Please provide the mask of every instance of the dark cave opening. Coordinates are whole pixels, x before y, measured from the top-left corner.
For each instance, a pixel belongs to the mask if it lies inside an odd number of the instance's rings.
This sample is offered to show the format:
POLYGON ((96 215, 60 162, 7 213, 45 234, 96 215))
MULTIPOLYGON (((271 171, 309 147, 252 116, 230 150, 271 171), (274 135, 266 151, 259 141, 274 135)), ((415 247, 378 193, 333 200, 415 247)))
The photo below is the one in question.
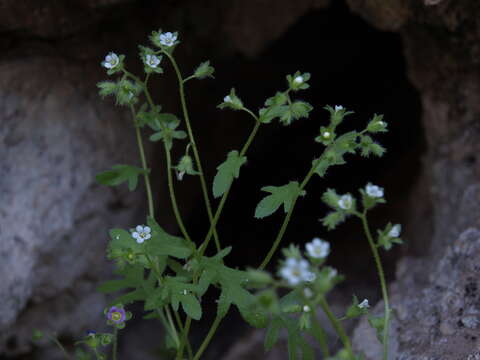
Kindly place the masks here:
MULTIPOLYGON (((269 185, 281 186, 292 180, 302 181, 313 160, 324 148, 313 141, 320 127, 328 122, 328 113, 321 108, 326 105, 342 105, 355 113, 342 124, 342 131, 361 130, 375 113, 383 114, 390 131, 375 138, 388 149, 385 157, 364 159, 359 156, 349 156, 347 165, 332 168, 324 180, 315 176, 307 187, 307 196, 299 201, 283 241, 283 245, 293 243, 302 246, 316 236, 332 242, 332 252, 327 263, 346 275, 347 280, 343 286, 353 289, 358 296, 369 295, 378 288, 374 264, 358 220, 350 219, 336 230, 329 233, 319 221, 329 210, 319 201, 326 188, 334 188, 341 193, 349 192, 358 195, 358 189, 370 182, 384 187, 388 203, 372 211, 370 218, 372 228, 383 228, 387 222, 401 223, 407 220, 407 211, 403 207, 421 168, 420 160, 425 144, 421 121, 421 106, 419 96, 408 79, 401 39, 398 34, 378 31, 349 11, 345 3, 336 1, 329 9, 312 11, 301 18, 280 39, 269 45, 257 58, 249 59, 237 54, 228 58, 214 60, 216 68, 216 84, 209 87, 209 95, 220 100, 233 85, 246 105, 255 110, 262 106, 265 99, 286 86, 285 76, 298 70, 311 73, 310 89, 297 94, 298 98, 307 101, 315 107, 310 119, 297 121, 287 128, 277 124, 268 125, 261 130, 248 154, 248 164, 242 168, 240 179, 235 182, 218 227, 224 246, 233 245, 233 252, 226 260, 229 265, 241 267, 258 265, 272 242, 285 215, 281 209, 268 218, 260 220, 253 218, 255 206, 265 195, 259 188, 269 185)), ((208 220, 204 212, 203 204, 199 198, 196 207, 187 223, 194 235, 202 238, 206 232, 208 220)), ((396 260, 405 251, 397 249, 383 254, 388 278, 393 279, 396 260)), ((237 333, 222 332, 225 344, 237 333)), ((243 119, 245 140, 251 123, 243 119)), ((225 153, 244 144, 240 143, 221 150, 225 153)), ((276 259, 270 265, 270 270, 275 271, 276 259)))

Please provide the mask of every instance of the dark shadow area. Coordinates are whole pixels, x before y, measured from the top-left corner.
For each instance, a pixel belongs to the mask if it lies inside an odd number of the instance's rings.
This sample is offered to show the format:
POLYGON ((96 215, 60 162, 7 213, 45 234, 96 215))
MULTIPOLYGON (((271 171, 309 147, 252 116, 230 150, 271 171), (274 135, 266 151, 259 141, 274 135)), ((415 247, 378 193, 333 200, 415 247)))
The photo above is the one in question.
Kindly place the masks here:
MULTIPOLYGON (((316 107, 309 120, 300 120, 286 128, 276 123, 263 126, 248 154, 248 163, 241 171, 241 177, 235 183, 218 228, 223 246, 232 245, 234 250, 226 261, 233 266, 259 265, 274 239, 285 215, 282 210, 263 220, 253 218, 255 206, 265 195, 259 188, 269 185, 281 186, 292 180, 302 181, 310 167, 312 159, 321 153, 323 146, 314 142, 321 125, 327 125, 328 113, 321 108, 326 105, 342 105, 355 113, 342 124, 341 131, 362 130, 374 113, 384 114, 390 131, 375 138, 387 148, 387 153, 382 159, 348 156, 348 165, 332 167, 324 180, 315 176, 307 187, 307 196, 299 201, 283 241, 284 245, 292 243, 302 246, 316 236, 330 240, 333 251, 327 263, 337 268, 348 277, 344 285, 361 296, 364 287, 377 288, 377 277, 369 249, 358 220, 350 219, 335 231, 329 232, 318 221, 329 211, 320 201, 322 193, 329 187, 337 189, 341 193, 350 192, 358 195, 357 190, 369 181, 384 187, 389 203, 371 212, 371 224, 373 228, 384 227, 388 221, 400 223, 406 219, 406 212, 402 205, 420 170, 420 158, 425 146, 420 120, 421 108, 418 94, 408 80, 401 42, 399 35, 376 30, 348 10, 344 4, 337 2, 330 9, 308 13, 256 59, 250 60, 238 55, 216 62, 216 82, 209 90, 211 96, 220 100, 233 85, 246 105, 254 110, 258 109, 266 98, 286 87, 285 75, 299 71, 312 73, 311 88, 295 95, 316 107)), ((200 198, 188 225, 200 239, 207 231, 207 217, 198 215, 205 212, 200 198)), ((399 251, 393 250, 384 256, 388 277, 392 278, 399 251)), ((231 323, 227 320, 222 337, 236 336, 231 323)), ((252 124, 245 114, 245 139, 252 124)), ((242 146, 241 142, 224 149, 224 153, 242 146)), ((222 114, 226 121, 237 114, 222 114)), ((276 269, 276 261, 272 261, 270 269, 276 269)))

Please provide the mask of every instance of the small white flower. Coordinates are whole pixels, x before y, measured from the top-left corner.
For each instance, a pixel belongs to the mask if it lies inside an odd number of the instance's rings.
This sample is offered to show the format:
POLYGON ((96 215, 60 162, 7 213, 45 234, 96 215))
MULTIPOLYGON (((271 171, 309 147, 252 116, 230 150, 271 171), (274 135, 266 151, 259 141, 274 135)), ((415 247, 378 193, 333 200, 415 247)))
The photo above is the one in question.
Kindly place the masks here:
POLYGON ((309 271, 309 263, 304 259, 288 258, 283 266, 280 271, 280 275, 291 285, 295 286, 302 282, 307 281, 313 281, 315 278, 315 274, 309 271))
POLYGON ((384 195, 384 189, 376 185, 374 185, 370 183, 369 182, 366 186, 366 191, 367 195, 373 198, 382 198, 384 195))
POLYGON ((338 271, 334 268, 330 268, 329 275, 328 273, 328 278, 331 279, 337 276, 338 275, 338 271))
POLYGON ((349 210, 352 206, 352 204, 353 200, 351 195, 347 194, 344 195, 339 198, 338 202, 338 206, 342 209, 345 210, 349 210))
POLYGON ((331 134, 330 132, 326 131, 324 132, 323 132, 322 136, 327 139, 330 138, 331 134))
POLYGON ((399 224, 395 224, 391 229, 388 234, 389 237, 394 238, 399 237, 401 232, 401 225, 399 224))
POLYGON ((223 101, 226 103, 232 103, 232 98, 228 95, 224 97, 223 101))
POLYGON ((386 123, 382 121, 378 121, 378 124, 383 127, 384 125, 385 127, 386 123))
POLYGON ((178 181, 182 181, 185 174, 185 171, 176 171, 176 176, 178 181))
POLYGON ((308 305, 304 305, 303 308, 303 312, 307 313, 311 311, 311 309, 308 305))
POLYGON ((303 292, 305 297, 308 299, 312 298, 313 294, 312 290, 310 288, 306 287, 307 288, 304 288, 303 292))
POLYGON ((357 308, 364 309, 368 309, 370 307, 369 302, 367 299, 364 299, 362 302, 357 305, 359 307, 357 308))
POLYGON ((160 59, 156 56, 155 55, 147 54, 145 57, 145 61, 148 66, 152 68, 156 68, 160 63, 160 59))
POLYGON ((102 62, 102 66, 108 69, 112 69, 116 67, 120 62, 118 55, 113 52, 111 52, 104 58, 106 59, 102 62))
POLYGON ((132 233, 132 237, 136 240, 136 242, 140 244, 147 240, 151 238, 151 231, 150 227, 147 226, 143 227, 142 225, 138 225, 135 230, 137 230, 132 233))
POLYGON ((294 78, 294 83, 299 84, 303 83, 304 82, 304 78, 302 76, 298 76, 294 78))
POLYGON ((329 243, 318 238, 314 238, 311 242, 306 244, 306 249, 309 256, 313 258, 321 259, 327 257, 330 251, 330 245, 329 243))
POLYGON ((340 111, 344 109, 344 107, 340 105, 336 105, 335 108, 335 112, 336 112, 340 111))
POLYGON ((177 39, 177 35, 174 34, 170 32, 166 32, 159 35, 159 39, 161 44, 165 46, 170 47, 174 44, 177 39))

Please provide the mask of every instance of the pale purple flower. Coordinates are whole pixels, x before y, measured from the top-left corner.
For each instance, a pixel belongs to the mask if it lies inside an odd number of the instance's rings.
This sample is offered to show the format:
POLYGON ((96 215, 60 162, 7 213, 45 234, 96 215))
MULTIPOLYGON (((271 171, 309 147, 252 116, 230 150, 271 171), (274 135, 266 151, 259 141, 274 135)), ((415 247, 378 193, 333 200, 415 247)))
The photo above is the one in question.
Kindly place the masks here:
POLYGON ((126 319, 126 313, 124 309, 122 307, 112 306, 107 313, 107 319, 111 321, 116 324, 120 324, 124 322, 126 319))
POLYGON ((104 58, 106 59, 102 62, 102 66, 108 69, 112 69, 116 67, 120 62, 118 55, 113 52, 111 52, 104 58))
POLYGON ((165 32, 167 33, 161 33, 159 36, 160 43, 165 46, 169 47, 173 46, 175 42, 177 39, 177 35, 170 32, 165 32))
POLYGON ((151 238, 151 231, 150 227, 146 226, 138 225, 135 230, 137 230, 132 233, 132 237, 136 240, 136 242, 140 244, 147 240, 151 238))
POLYGON ((329 243, 318 238, 314 238, 311 242, 306 244, 306 249, 309 256, 313 258, 321 259, 327 257, 330 251, 330 245, 329 243))

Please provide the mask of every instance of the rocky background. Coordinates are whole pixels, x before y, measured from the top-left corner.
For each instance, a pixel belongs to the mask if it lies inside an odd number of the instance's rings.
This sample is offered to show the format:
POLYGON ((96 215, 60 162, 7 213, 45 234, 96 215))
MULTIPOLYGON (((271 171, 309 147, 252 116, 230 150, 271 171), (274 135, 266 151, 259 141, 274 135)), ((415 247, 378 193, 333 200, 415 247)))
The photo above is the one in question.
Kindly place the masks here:
MULTIPOLYGON (((260 262, 258 255, 267 246, 278 217, 260 222, 250 216, 261 195, 258 189, 264 184, 279 184, 303 175, 316 148, 312 140, 326 114, 320 109, 326 104, 341 104, 356 112, 357 121, 363 123, 375 112, 384 113, 391 129, 384 142, 390 153, 380 161, 354 161, 348 173, 341 169, 326 183, 312 183, 285 240, 303 243, 318 235, 335 239, 331 263, 345 273, 349 280, 333 299, 341 306, 353 293, 378 300, 377 282, 368 249, 356 239, 354 223, 328 236, 317 222, 322 213, 318 198, 327 185, 349 192, 371 180, 385 187, 389 203, 372 221, 380 226, 387 221, 403 222, 407 247, 385 255, 395 315, 392 327, 392 360, 480 359, 480 265, 480 168, 478 155, 480 148, 480 3, 474 0, 296 0, 185 0, 179 1, 87 0, 0 1, 0 359, 56 359, 59 353, 47 346, 33 349, 29 339, 33 327, 56 333, 68 343, 88 329, 102 327, 102 311, 108 299, 94 291, 98 283, 110 276, 111 266, 104 256, 107 229, 114 226, 128 227, 143 222, 145 212, 143 191, 132 193, 122 187, 108 190, 94 183, 94 174, 116 163, 135 163, 137 158, 130 119, 124 110, 98 98, 95 84, 107 77, 98 64, 109 50, 126 54, 130 68, 140 71, 135 46, 147 42, 148 33, 159 28, 180 31, 182 43, 175 54, 186 74, 200 62, 210 58, 216 69, 216 79, 192 84, 188 90, 195 131, 209 178, 225 153, 241 144, 251 125, 242 115, 216 111, 215 106, 233 85, 250 108, 256 108, 284 84, 284 75, 299 70, 312 72, 312 86, 306 99, 317 108, 312 119, 285 129, 275 125, 258 136, 246 168, 231 198, 220 231, 238 251, 231 261, 238 266, 260 262)), ((234 316, 205 356, 212 359, 284 359, 282 347, 265 356, 261 347, 261 333, 247 331, 234 316)), ((161 331, 153 325, 133 322, 125 335, 123 359, 151 359, 161 331)), ((201 236, 207 227, 195 179, 188 179, 179 185, 180 201, 188 226, 201 236)), ((154 185, 161 222, 171 233, 176 231, 166 196, 162 151, 151 144, 147 150, 154 170, 154 185)), ((180 111, 174 79, 168 71, 154 86, 155 98, 170 112, 180 111)), ((378 345, 367 324, 360 322, 354 330, 355 346, 373 360, 380 358, 378 345)), ((202 326, 195 327, 194 334, 202 335, 202 326)), ((381 312, 381 302, 373 309, 381 312)))

